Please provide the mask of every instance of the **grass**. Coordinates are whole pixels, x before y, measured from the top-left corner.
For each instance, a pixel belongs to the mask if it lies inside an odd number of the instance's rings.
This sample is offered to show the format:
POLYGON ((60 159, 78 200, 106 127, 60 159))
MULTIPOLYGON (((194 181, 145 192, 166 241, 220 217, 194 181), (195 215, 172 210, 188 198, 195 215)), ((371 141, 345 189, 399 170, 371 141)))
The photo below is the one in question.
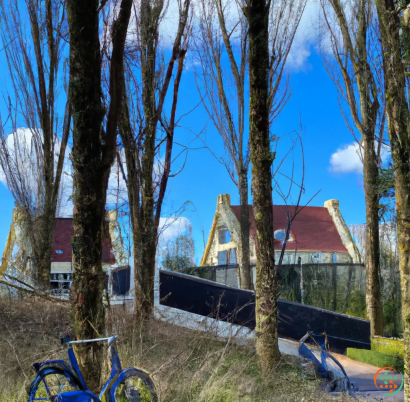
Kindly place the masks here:
MULTIPOLYGON (((110 332, 119 334, 118 347, 124 367, 131 366, 139 367, 149 371, 154 379, 159 397, 162 402, 276 402, 347 401, 353 400, 347 396, 330 396, 322 392, 323 382, 314 376, 308 376, 303 379, 300 361, 285 355, 272 372, 262 374, 253 343, 240 346, 235 343, 235 339, 220 341, 210 333, 189 330, 154 320, 144 329, 133 328, 131 317, 121 309, 115 309, 109 324, 111 328, 110 332)), ((0 391, 0 402, 27 401, 25 388, 32 381, 34 374, 30 368, 31 362, 66 357, 66 350, 58 344, 61 334, 69 332, 69 312, 66 306, 31 300, 24 300, 17 302, 0 299, 0 391)), ((104 376, 108 376, 108 366, 104 376)))
POLYGON ((404 363, 403 358, 397 355, 390 355, 371 350, 356 349, 352 348, 347 348, 347 356, 352 359, 358 361, 375 366, 381 368, 386 367, 390 367, 395 369, 403 373, 404 371, 404 363))
POLYGON ((400 356, 403 360, 404 356, 404 343, 402 339, 392 339, 380 337, 371 337, 371 346, 372 350, 382 353, 390 355, 395 355, 400 356))

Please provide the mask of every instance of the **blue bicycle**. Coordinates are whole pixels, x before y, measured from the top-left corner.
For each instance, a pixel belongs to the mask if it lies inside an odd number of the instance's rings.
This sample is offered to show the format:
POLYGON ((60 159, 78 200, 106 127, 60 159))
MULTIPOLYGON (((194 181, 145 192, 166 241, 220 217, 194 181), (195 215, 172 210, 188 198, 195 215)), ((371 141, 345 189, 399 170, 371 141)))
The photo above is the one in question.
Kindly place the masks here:
POLYGON ((144 371, 134 368, 122 369, 120 360, 115 342, 117 335, 108 338, 74 341, 67 340, 64 344, 68 343, 68 351, 69 365, 63 360, 53 360, 40 363, 35 363, 31 366, 36 372, 36 376, 29 389, 29 402, 36 401, 69 402, 158 402, 154 384, 149 374, 144 371), (80 343, 98 342, 101 341, 108 341, 108 351, 112 367, 109 380, 105 384, 98 397, 89 390, 82 376, 72 345, 80 343))

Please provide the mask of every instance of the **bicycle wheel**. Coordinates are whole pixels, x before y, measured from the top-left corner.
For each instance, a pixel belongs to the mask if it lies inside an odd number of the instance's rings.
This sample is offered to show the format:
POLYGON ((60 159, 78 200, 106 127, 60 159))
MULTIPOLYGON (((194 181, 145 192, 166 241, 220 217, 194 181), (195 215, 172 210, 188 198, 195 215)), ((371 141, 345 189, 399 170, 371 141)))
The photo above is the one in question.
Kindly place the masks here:
POLYGON ((154 384, 149 374, 141 370, 133 369, 124 373, 124 377, 114 388, 111 392, 112 397, 111 402, 158 402, 158 398, 156 393, 154 384))
POLYGON ((32 383, 28 392, 29 394, 29 402, 36 401, 54 400, 51 398, 62 393, 73 391, 78 391, 83 390, 80 380, 70 372, 54 367, 48 367, 40 371, 32 383))

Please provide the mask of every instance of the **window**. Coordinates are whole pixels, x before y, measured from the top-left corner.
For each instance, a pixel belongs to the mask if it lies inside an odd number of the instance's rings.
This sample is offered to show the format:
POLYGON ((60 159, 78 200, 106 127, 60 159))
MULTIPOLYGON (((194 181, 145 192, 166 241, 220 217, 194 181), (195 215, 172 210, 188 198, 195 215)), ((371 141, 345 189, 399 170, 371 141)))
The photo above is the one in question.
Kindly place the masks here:
MULTIPOLYGON (((286 230, 282 229, 278 230, 277 229, 274 233, 274 239, 279 241, 284 242, 285 238, 286 230)), ((294 240, 290 231, 289 234, 288 241, 292 241, 294 240)))
POLYGON ((226 225, 225 225, 218 228, 218 236, 219 244, 225 244, 230 242, 231 240, 231 234, 226 225))
POLYGON ((115 295, 125 295, 129 292, 130 288, 130 266, 116 270, 112 272, 112 294, 115 295))
POLYGON ((319 264, 323 262, 323 254, 321 252, 311 253, 311 259, 312 263, 319 264))
POLYGON ((237 264, 236 253, 236 249, 231 249, 227 250, 218 252, 218 265, 235 265, 237 264))
POLYGON ((218 252, 218 265, 227 265, 227 250, 218 252))
POLYGON ((51 293, 57 296, 64 297, 69 295, 72 281, 72 274, 68 273, 52 273, 50 276, 50 289, 51 293))
POLYGON ((55 253, 58 254, 63 254, 63 251, 61 250, 55 250, 55 253))
POLYGON ((229 265, 236 265, 237 261, 236 263, 236 249, 230 249, 229 252, 229 265))

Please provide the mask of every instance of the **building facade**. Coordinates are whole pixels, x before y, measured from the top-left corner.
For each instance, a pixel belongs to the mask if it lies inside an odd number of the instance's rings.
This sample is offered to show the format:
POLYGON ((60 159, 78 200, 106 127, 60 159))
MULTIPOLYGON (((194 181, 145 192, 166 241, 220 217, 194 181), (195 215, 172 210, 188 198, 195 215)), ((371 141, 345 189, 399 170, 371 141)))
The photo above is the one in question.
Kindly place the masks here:
MULTIPOLYGON (((323 207, 308 206, 304 207, 298 207, 296 216, 290 228, 290 234, 284 255, 283 264, 291 264, 298 263, 299 259, 303 263, 360 263, 360 255, 347 226, 340 211, 338 200, 331 199, 325 202, 323 207)), ((241 256, 240 243, 241 234, 240 223, 240 205, 230 205, 230 196, 222 193, 217 200, 217 207, 208 241, 201 262, 201 266, 207 266, 239 264, 241 256)), ((273 227, 275 242, 275 260, 278 261, 280 256, 288 222, 288 214, 291 218, 295 213, 295 206, 273 205, 274 222, 273 227)), ((254 215, 252 206, 248 206, 249 210, 250 230, 250 264, 256 264, 256 231, 254 215)))
MULTIPOLYGON (((73 222, 73 218, 56 218, 55 226, 53 234, 53 243, 52 247, 50 279, 50 288, 51 292, 60 295, 69 294, 71 286, 73 273, 73 265, 72 261, 73 257, 71 239, 74 234, 73 222)), ((116 264, 116 260, 112 251, 112 242, 110 234, 105 232, 102 247, 102 259, 103 265, 106 269, 116 264)))

